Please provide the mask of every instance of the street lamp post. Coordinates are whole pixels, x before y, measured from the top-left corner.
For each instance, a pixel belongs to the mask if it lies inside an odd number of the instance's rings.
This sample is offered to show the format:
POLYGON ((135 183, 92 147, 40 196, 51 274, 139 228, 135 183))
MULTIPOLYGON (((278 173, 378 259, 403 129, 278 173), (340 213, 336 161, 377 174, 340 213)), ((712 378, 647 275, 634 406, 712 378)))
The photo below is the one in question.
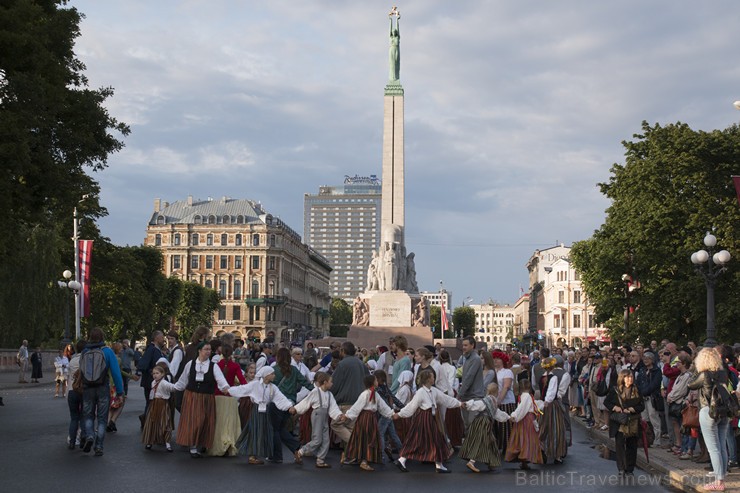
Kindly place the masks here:
POLYGON ((442 346, 444 346, 444 327, 442 323, 442 317, 446 315, 442 312, 445 308, 443 300, 443 295, 444 291, 443 284, 443 280, 439 280, 440 290, 440 311, 441 309, 440 316, 440 337, 442 346))
MULTIPOLYGON (((64 281, 58 281, 58 286, 66 291, 65 304, 65 326, 63 343, 66 345, 70 343, 69 332, 69 291, 74 291, 76 300, 77 293, 81 287, 80 283, 75 280, 70 280, 72 276, 72 272, 66 269, 63 273, 64 281)), ((79 339, 79 334, 76 338, 79 339)))
POLYGON ((696 270, 704 279, 707 291, 707 336, 704 347, 715 347, 717 344, 716 338, 714 289, 718 278, 726 269, 726 264, 730 261, 731 257, 730 253, 726 250, 722 250, 714 252, 717 241, 715 236, 707 232, 703 241, 708 250, 703 249, 693 253, 691 256, 691 260, 694 265, 696 270))

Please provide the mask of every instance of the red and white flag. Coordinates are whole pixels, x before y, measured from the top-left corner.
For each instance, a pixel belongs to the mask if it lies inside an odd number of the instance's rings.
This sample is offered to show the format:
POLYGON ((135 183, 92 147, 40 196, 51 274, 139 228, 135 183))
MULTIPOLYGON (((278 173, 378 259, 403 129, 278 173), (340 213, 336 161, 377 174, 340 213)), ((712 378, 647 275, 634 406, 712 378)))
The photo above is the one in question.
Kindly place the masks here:
POLYGON ((90 284, 91 274, 90 270, 91 266, 91 257, 93 244, 93 240, 79 240, 79 263, 80 277, 79 281, 81 284, 80 311, 81 317, 90 317, 90 284))
POLYGON ((740 176, 732 176, 733 181, 736 191, 738 202, 740 205, 740 176))
POLYGON ((441 301, 441 330, 443 335, 445 333, 444 332, 448 331, 449 326, 448 325, 448 321, 446 313, 446 308, 444 302, 445 301, 441 301))

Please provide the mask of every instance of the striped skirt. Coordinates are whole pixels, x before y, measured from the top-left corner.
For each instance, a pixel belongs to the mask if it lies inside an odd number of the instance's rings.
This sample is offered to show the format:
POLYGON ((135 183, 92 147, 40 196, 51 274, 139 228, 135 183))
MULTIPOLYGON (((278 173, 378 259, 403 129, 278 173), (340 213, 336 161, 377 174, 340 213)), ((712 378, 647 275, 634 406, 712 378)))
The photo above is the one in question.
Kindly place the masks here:
POLYGON ((216 416, 213 446, 208 449, 208 456, 234 456, 237 454, 236 441, 239 436, 241 431, 239 414, 238 413, 238 402, 232 397, 219 395, 215 397, 216 405, 216 416))
POLYGON ((250 397, 243 397, 239 399, 239 404, 238 408, 240 423, 240 430, 242 430, 247 426, 251 414, 252 406, 252 401, 250 397))
POLYGON ((410 427, 403 443, 403 447, 399 455, 408 459, 423 462, 430 462, 441 463, 450 458, 452 454, 452 448, 448 443, 443 431, 443 426, 438 415, 433 415, 431 409, 423 410, 419 409, 411 419, 410 427))
POLYGON ((543 461, 558 459, 565 457, 567 454, 567 446, 565 428, 565 412, 561 403, 557 400, 544 407, 543 414, 540 424, 539 439, 544 456, 543 461))
POLYGON ((376 463, 380 463, 382 459, 380 438, 376 414, 374 411, 367 410, 363 410, 357 418, 349 440, 345 450, 345 456, 347 460, 355 460, 359 462, 364 461, 376 463))
POLYGON ((497 438, 495 432, 495 427, 493 421, 486 412, 478 415, 471 424, 467 435, 459 452, 459 457, 465 460, 473 460, 488 464, 490 468, 501 466, 501 457, 497 438))
POLYGON ((462 418, 461 409, 459 408, 449 408, 446 410, 445 421, 445 426, 450 443, 454 447, 458 447, 462 445, 465 432, 464 422, 462 418))
POLYGON ((240 453, 248 456, 263 457, 267 457, 272 456, 273 450, 273 429, 268 412, 259 412, 258 407, 253 405, 251 414, 247 425, 242 431, 236 443, 236 446, 240 453))
MULTIPOLYGON (((498 440, 498 446, 502 453, 505 453, 511 432, 512 423, 508 420, 504 422, 496 422, 496 432, 498 440)), ((510 403, 506 404, 499 404, 498 409, 510 415, 517 407, 517 403, 510 403)))
POLYGON ((313 408, 309 408, 309 410, 300 416, 299 421, 299 436, 300 444, 304 445, 310 442, 312 438, 312 430, 311 417, 313 412, 313 408))
POLYGON ((412 418, 399 418, 394 421, 394 426, 397 434, 401 442, 404 443, 409 431, 411 424, 412 418))
POLYGON ((146 419, 141 438, 142 443, 149 445, 169 443, 172 437, 173 426, 171 418, 169 400, 160 398, 156 398, 151 401, 146 415, 146 419))
POLYGON ((505 457, 506 462, 528 462, 536 464, 543 464, 542 452, 537 429, 535 427, 535 414, 530 412, 520 421, 512 425, 512 432, 508 442, 505 457))
POLYGON ((186 390, 184 394, 176 442, 181 446, 204 448, 208 449, 212 447, 214 434, 216 413, 215 396, 212 394, 205 394, 186 390))

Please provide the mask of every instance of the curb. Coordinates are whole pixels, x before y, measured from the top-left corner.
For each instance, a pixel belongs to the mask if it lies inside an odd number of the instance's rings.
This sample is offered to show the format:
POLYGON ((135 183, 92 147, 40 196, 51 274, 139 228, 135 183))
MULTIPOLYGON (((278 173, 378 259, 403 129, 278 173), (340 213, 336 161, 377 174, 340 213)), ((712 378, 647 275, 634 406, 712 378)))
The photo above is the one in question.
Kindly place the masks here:
MULTIPOLYGON (((648 463, 641 445, 638 446, 637 465, 640 469, 646 472, 655 474, 656 473, 662 476, 662 484, 669 487, 681 490, 687 493, 706 493, 702 486, 708 483, 704 476, 698 477, 673 468, 665 463, 659 458, 651 457, 648 463)), ((571 419, 571 423, 577 423, 577 425, 584 429, 588 437, 598 444, 600 444, 608 448, 611 452, 615 452, 616 448, 615 442, 602 432, 598 431, 593 428, 589 429, 582 423, 580 419, 571 419)))

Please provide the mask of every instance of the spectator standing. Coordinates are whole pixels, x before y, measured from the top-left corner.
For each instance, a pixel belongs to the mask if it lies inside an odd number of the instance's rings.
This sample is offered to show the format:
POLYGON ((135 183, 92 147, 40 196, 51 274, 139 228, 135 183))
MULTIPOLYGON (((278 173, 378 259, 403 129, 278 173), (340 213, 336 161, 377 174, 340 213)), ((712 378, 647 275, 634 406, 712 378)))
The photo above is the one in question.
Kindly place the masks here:
MULTIPOLYGON (((121 366, 122 371, 130 375, 132 371, 132 363, 134 363, 135 358, 135 354, 134 350, 130 346, 130 339, 124 339, 121 341, 122 347, 121 351, 119 355, 121 366)), ((124 391, 125 395, 128 395, 128 385, 130 378, 129 376, 124 376, 123 379, 124 387, 124 391)))
POLYGON ((17 363, 19 367, 19 383, 29 383, 26 379, 26 374, 28 371, 29 360, 28 345, 28 340, 23 340, 21 345, 17 354, 17 363))
POLYGON ((30 359, 32 367, 31 376, 31 383, 39 383, 39 379, 43 378, 42 365, 42 357, 41 348, 37 346, 35 350, 32 354, 30 359))

